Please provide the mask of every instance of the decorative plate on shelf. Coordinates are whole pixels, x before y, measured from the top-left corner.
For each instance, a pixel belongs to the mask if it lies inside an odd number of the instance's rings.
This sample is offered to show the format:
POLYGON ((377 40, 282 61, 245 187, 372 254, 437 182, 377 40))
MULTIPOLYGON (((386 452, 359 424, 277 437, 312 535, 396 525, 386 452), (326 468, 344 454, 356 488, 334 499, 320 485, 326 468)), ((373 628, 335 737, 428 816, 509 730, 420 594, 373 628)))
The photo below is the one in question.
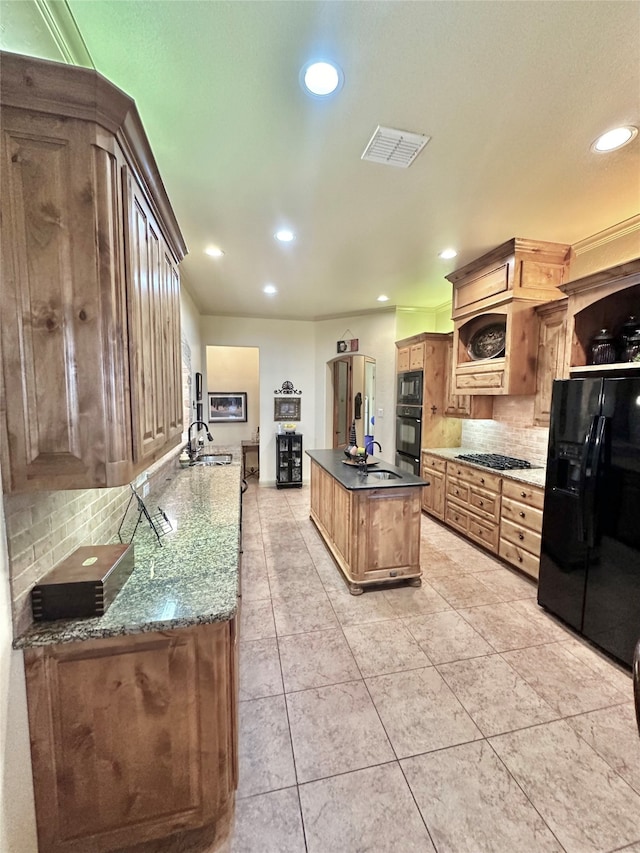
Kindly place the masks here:
POLYGON ((506 323, 492 323, 476 331, 471 338, 468 347, 468 353, 472 360, 476 360, 492 358, 502 356, 505 350, 506 328, 506 323))

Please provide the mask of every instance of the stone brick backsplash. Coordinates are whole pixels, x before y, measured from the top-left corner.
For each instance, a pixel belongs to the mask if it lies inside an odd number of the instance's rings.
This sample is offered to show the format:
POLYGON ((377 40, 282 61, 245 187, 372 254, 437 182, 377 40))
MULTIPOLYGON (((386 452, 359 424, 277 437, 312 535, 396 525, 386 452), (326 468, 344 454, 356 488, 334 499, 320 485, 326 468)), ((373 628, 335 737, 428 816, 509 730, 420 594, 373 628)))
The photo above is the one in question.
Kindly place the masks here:
POLYGON ((533 426, 534 397, 495 397, 492 420, 463 420, 461 444, 477 452, 488 453, 498 453, 528 460, 535 465, 544 465, 546 461, 548 438, 548 428, 533 426))
MULTIPOLYGON (((4 504, 9 560, 14 636, 22 633, 32 623, 30 596, 31 588, 56 565, 81 546, 109 543, 116 534, 131 494, 129 486, 104 489, 65 490, 4 495, 4 504)), ((133 485, 138 487, 148 478, 152 490, 175 463, 175 449, 137 478, 133 485)))

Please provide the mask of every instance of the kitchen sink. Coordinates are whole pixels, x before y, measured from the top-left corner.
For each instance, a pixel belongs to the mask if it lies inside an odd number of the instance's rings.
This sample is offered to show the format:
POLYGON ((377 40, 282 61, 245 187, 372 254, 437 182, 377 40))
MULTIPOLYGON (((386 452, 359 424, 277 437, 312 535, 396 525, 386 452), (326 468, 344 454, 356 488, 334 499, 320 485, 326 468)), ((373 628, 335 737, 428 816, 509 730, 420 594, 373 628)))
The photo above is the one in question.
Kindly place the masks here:
POLYGON ((233 456, 231 453, 210 453, 208 454, 202 454, 190 464, 194 465, 228 465, 232 462, 233 456))
POLYGON ((377 470, 373 471, 369 470, 367 473, 367 477, 379 480, 384 480, 401 479, 402 475, 396 473, 391 471, 385 470, 377 470))

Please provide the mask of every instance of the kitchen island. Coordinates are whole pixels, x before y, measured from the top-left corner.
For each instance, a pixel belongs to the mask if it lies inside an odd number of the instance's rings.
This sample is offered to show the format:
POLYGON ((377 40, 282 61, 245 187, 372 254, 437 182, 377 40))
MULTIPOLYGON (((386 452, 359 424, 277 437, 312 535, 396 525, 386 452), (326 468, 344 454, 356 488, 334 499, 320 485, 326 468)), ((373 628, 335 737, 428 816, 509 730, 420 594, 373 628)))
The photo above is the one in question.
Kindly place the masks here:
POLYGON ((151 510, 160 504, 174 527, 159 542, 146 523, 138 528, 134 541, 135 570, 104 616, 39 623, 15 640, 14 647, 24 649, 39 849, 42 853, 103 853, 181 833, 204 833, 212 850, 228 835, 233 818, 237 777, 237 627, 239 576, 241 456, 236 453, 230 466, 173 468, 160 491, 145 501, 151 510))
POLYGON ((341 571, 353 595, 361 594, 367 586, 405 581, 414 586, 421 586, 420 549, 421 493, 428 482, 389 463, 369 457, 370 464, 364 469, 348 463, 343 450, 307 450, 311 460, 311 505, 310 516, 341 571))

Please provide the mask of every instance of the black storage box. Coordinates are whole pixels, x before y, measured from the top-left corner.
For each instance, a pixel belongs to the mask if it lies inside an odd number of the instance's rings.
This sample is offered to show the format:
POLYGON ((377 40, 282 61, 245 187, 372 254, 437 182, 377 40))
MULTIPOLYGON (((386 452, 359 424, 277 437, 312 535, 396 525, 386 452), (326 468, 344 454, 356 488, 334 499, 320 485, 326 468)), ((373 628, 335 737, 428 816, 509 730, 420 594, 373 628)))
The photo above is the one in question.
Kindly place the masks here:
POLYGON ((35 621, 46 621, 67 618, 76 618, 100 616, 104 614, 134 569, 134 545, 116 544, 80 547, 48 573, 32 590, 31 595, 33 617, 35 621))

